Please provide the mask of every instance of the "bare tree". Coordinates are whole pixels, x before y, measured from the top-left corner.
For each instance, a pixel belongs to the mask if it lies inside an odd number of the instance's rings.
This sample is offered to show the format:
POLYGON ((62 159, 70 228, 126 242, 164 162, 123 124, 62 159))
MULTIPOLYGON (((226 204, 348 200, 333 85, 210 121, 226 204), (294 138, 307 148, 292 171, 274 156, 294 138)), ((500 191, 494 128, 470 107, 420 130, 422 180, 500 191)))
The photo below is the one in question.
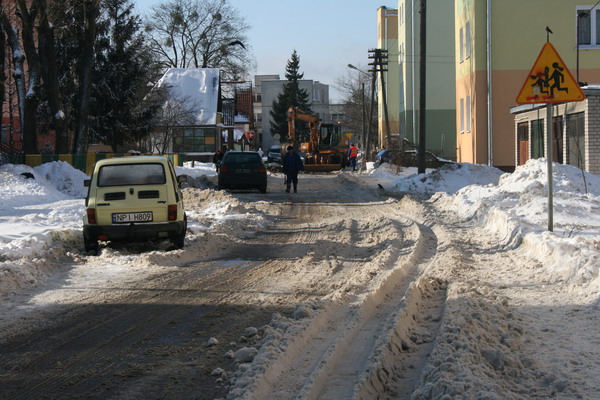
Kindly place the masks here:
MULTIPOLYGON (((368 127, 369 112, 371 101, 371 88, 372 80, 364 70, 359 67, 354 70, 348 69, 344 75, 336 80, 336 85, 343 97, 342 102, 346 128, 353 132, 361 132, 363 140, 366 140, 366 135, 368 127)), ((375 116, 375 120, 371 122, 373 131, 377 131, 377 121, 375 116)), ((372 100, 376 101, 376 98, 372 100)))
POLYGON ((146 31, 149 35, 151 48, 165 68, 221 68, 226 79, 240 79, 244 77, 252 64, 247 48, 247 38, 245 34, 249 27, 235 9, 229 5, 228 0, 171 0, 154 7, 146 25, 146 31))
POLYGON ((192 99, 185 97, 177 97, 170 93, 169 88, 161 88, 154 91, 146 100, 150 103, 160 103, 159 111, 155 115, 152 125, 155 127, 152 133, 144 140, 143 147, 146 152, 165 154, 173 151, 174 131, 178 128, 188 126, 197 125, 198 121, 198 111, 199 105, 195 103, 192 99))

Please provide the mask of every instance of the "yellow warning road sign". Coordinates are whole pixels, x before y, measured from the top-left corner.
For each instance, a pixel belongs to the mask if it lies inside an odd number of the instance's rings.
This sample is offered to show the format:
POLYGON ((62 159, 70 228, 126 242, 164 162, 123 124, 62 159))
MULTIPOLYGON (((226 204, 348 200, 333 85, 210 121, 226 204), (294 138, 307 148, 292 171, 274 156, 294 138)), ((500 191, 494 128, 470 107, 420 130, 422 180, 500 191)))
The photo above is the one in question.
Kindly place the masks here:
POLYGON ((585 95, 554 47, 549 41, 543 47, 539 55, 521 89, 521 90, 515 101, 520 104, 559 103, 581 101, 585 99, 585 95))

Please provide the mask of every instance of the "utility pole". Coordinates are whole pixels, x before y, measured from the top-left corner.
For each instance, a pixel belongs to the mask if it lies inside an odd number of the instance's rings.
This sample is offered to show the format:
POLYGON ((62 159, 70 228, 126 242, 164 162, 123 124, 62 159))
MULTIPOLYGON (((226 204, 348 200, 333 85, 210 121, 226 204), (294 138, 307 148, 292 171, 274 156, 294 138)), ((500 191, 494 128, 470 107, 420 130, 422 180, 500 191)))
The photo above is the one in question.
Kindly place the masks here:
POLYGON ((420 19, 420 66, 419 70, 420 76, 419 116, 419 135, 418 158, 418 173, 421 174, 426 172, 425 158, 426 144, 426 53, 426 0, 421 0, 420 9, 421 16, 420 19))
POLYGON ((388 51, 384 49, 369 49, 369 59, 374 60, 368 65, 372 66, 371 72, 373 76, 373 83, 375 83, 375 78, 378 72, 379 73, 383 106, 385 127, 386 127, 386 143, 389 148, 391 143, 388 112, 386 93, 384 72, 387 72, 388 58, 388 51))

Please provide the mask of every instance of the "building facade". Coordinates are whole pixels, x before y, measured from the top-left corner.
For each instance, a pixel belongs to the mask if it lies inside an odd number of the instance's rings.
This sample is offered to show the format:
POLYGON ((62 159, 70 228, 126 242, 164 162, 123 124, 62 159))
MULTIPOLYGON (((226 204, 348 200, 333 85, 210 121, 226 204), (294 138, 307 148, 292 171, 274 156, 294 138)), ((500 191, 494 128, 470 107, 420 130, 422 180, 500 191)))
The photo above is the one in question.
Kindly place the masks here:
MULTIPOLYGON (((452 1, 442 0, 429 0, 427 4, 426 43, 426 141, 425 146, 427 150, 448 159, 456 159, 456 102, 454 50, 455 46, 454 25, 454 5, 452 1)), ((419 107, 420 79, 419 74, 420 52, 420 0, 398 0, 398 18, 399 90, 400 128, 403 138, 416 145, 419 139, 419 107)))
POLYGON ((400 71, 398 37, 398 10, 390 9, 383 6, 377 10, 377 48, 382 49, 387 51, 387 67, 384 67, 383 77, 384 81, 381 81, 381 74, 378 75, 378 88, 385 88, 385 99, 384 96, 384 90, 378 90, 378 143, 380 147, 390 148, 391 147, 397 147, 401 133, 400 122, 400 99, 398 95, 400 92, 400 71), (388 143, 391 139, 395 144, 388 143))
MULTIPOLYGON (((270 131, 272 123, 270 114, 273 103, 283 91, 283 85, 289 81, 281 80, 278 75, 260 75, 255 77, 255 84, 254 89, 255 95, 255 99, 260 99, 260 103, 255 103, 254 107, 256 111, 257 129, 258 134, 261 139, 261 144, 263 149, 267 149, 271 146, 281 144, 278 137, 273 137, 270 131)), ((329 107, 329 86, 313 80, 299 80, 299 87, 308 93, 312 111, 324 121, 331 119, 329 107)))
MULTIPOLYGON (((574 76, 579 75, 578 80, 592 83, 600 81, 600 34, 597 38, 597 21, 600 25, 599 9, 587 14, 593 5, 584 6, 579 0, 484 0, 455 0, 456 119, 457 161, 493 165, 502 169, 511 170, 520 163, 517 139, 514 133, 514 119, 510 112, 511 107, 516 106, 516 98, 545 42, 550 40, 574 76), (576 45, 578 26, 580 31, 580 45, 576 45)), ((530 155, 538 156, 537 150, 530 155)))
MULTIPOLYGON (((572 102, 552 105, 552 157, 554 162, 571 165, 592 173, 600 174, 600 85, 583 87, 586 100, 579 102, 572 102)), ((545 157, 547 149, 547 135, 549 130, 547 124, 547 108, 545 104, 538 104, 534 105, 523 105, 510 108, 513 115, 514 133, 516 144, 514 156, 517 161, 517 165, 524 165, 529 159, 545 157)))

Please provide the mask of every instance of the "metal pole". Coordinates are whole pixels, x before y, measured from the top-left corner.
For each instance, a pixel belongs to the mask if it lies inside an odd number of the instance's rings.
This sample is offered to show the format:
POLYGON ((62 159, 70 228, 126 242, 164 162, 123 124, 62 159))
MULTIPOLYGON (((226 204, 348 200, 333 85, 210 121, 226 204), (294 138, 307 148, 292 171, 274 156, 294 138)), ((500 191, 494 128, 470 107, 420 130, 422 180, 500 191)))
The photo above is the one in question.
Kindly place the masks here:
POLYGON ((387 141, 386 145, 388 149, 392 147, 391 144, 391 134, 389 122, 387 102, 386 95, 386 89, 384 77, 383 64, 380 64, 380 74, 381 90, 383 107, 384 113, 386 132, 386 141, 387 141))
POLYGON ((553 232, 553 181, 552 158, 552 144, 553 128, 552 107, 551 103, 547 103, 546 109, 547 113, 547 131, 546 150, 547 164, 548 186, 548 231, 553 232))
POLYGON ((366 144, 365 140, 366 140, 365 136, 366 130, 366 113, 365 92, 365 85, 364 80, 361 84, 362 90, 362 102, 361 100, 362 106, 362 120, 361 118, 362 124, 361 139, 364 149, 366 144))
POLYGON ((425 158, 426 140, 426 0, 421 0, 421 5, 420 10, 421 14, 420 21, 421 22, 420 29, 420 88, 419 111, 419 136, 418 159, 418 173, 421 174, 426 172, 425 158))
POLYGON ((374 108, 375 86, 376 73, 374 69, 371 74, 372 75, 371 100, 369 116, 368 124, 367 128, 366 149, 366 158, 365 156, 366 161, 370 161, 372 158, 370 154, 371 148, 371 139, 372 123, 372 119, 374 108))
POLYGON ((579 62, 580 42, 580 16, 579 12, 577 12, 576 25, 576 34, 577 38, 576 41, 577 41, 576 46, 576 81, 579 86, 580 79, 579 81, 579 62))

